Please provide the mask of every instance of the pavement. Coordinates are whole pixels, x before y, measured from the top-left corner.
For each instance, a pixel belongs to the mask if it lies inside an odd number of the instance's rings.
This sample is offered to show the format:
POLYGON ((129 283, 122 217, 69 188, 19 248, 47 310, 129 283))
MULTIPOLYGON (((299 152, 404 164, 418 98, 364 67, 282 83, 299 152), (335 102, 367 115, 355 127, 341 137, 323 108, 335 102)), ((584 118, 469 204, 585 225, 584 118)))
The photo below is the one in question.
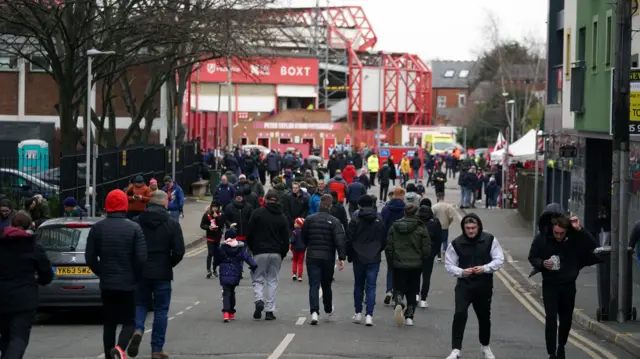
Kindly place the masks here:
MULTIPOLYGON (((483 208, 472 210, 482 218, 485 229, 492 232, 500 241, 506 254, 506 262, 503 272, 512 276, 518 289, 529 294, 531 298, 540 304, 542 303, 541 286, 542 277, 538 275, 528 278, 531 267, 528 261, 528 255, 533 235, 531 223, 523 220, 516 210, 489 210, 483 208)), ((615 344, 629 352, 640 356, 640 322, 634 321, 629 321, 625 323, 618 323, 614 321, 598 322, 596 314, 598 310, 597 273, 597 266, 592 266, 583 269, 578 277, 577 284, 578 291, 574 313, 574 323, 597 336, 601 340, 605 340, 615 344)), ((633 295, 632 305, 640 309, 640 285, 634 283, 632 287, 633 295)), ((630 265, 637 266, 635 262, 630 265)), ((465 212, 470 212, 469 208, 465 212)))
MULTIPOLYGON (((330 322, 321 321, 318 326, 309 326, 308 283, 291 282, 291 261, 290 256, 283 262, 277 299, 277 321, 256 321, 252 319, 253 301, 251 282, 245 278, 237 290, 237 319, 231 323, 222 323, 221 287, 216 279, 205 279, 205 263, 206 249, 201 243, 191 247, 182 263, 175 270, 170 318, 165 348, 172 358, 189 359, 213 358, 218 359, 246 359, 255 358, 278 359, 416 359, 445 358, 450 352, 455 279, 448 276, 442 263, 435 263, 428 309, 417 309, 415 327, 397 327, 394 322, 392 309, 382 305, 387 267, 383 262, 378 280, 377 304, 374 316, 375 326, 369 327, 352 323, 353 309, 353 281, 351 264, 347 264, 344 270, 336 273, 336 280, 333 285, 335 312, 330 322)), ((546 358, 543 317, 539 309, 526 298, 517 285, 508 280, 511 274, 496 275, 492 312, 493 322, 491 347, 498 358, 546 358)), ((97 310, 60 312, 41 318, 33 327, 30 345, 24 358, 70 359, 101 358, 102 342, 101 313, 97 310)), ((567 349, 567 357, 573 359, 595 358, 618 359, 638 358, 584 331, 576 330, 567 349)), ((462 358, 481 359, 477 322, 470 309, 462 358)), ((182 222, 187 240, 198 237, 199 219, 204 208, 203 203, 196 202, 193 206, 185 207, 185 217, 182 222)), ((148 328, 139 358, 150 358, 149 337, 148 328)), ((505 228, 493 226, 488 218, 484 226, 500 239, 505 228)), ((448 201, 455 203, 459 198, 459 191, 452 189, 447 191, 448 201)), ((460 234, 460 227, 454 224, 451 228, 451 238, 460 234)), ((430 198, 436 197, 431 188, 427 194, 430 198)))

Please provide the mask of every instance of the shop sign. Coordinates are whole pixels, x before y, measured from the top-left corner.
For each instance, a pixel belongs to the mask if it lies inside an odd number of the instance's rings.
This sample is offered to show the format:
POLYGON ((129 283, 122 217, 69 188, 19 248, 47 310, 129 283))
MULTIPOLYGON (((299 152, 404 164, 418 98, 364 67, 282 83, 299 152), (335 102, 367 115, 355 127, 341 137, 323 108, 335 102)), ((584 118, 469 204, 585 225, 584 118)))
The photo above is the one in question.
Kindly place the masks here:
MULTIPOLYGON (((231 64, 231 82, 244 84, 251 83, 274 84, 307 85, 317 85, 319 80, 319 60, 314 58, 290 58, 286 57, 274 58, 266 58, 255 57, 248 59, 232 59, 231 64)), ((229 69, 227 59, 213 59, 204 63, 200 68, 198 77, 196 77, 196 73, 192 74, 192 81, 219 83, 227 82, 229 69)))
POLYGON ((331 123, 304 123, 282 122, 254 122, 253 127, 257 129, 285 130, 315 130, 330 131, 339 129, 339 125, 331 123))

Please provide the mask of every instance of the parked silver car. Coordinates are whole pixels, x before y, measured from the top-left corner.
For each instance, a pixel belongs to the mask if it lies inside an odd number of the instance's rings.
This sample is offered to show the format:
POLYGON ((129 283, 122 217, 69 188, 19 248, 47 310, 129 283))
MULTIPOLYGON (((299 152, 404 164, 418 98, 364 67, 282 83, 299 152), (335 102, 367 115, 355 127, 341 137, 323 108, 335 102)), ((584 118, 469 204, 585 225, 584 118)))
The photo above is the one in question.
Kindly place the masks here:
POLYGON ((45 249, 51 262, 54 276, 52 283, 47 286, 40 288, 40 309, 79 307, 97 307, 102 305, 98 278, 88 267, 84 256, 88 235, 92 226, 103 218, 56 218, 43 222, 35 233, 38 241, 45 249))

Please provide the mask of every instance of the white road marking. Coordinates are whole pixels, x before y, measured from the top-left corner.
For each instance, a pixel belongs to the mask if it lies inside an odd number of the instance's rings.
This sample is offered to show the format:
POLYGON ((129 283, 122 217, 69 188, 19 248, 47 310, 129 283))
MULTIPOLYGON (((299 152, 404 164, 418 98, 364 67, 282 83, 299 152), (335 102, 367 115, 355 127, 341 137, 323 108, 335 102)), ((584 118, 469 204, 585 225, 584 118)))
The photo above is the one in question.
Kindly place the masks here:
POLYGON ((168 320, 170 321, 176 318, 174 317, 169 317, 168 320))
POLYGON ((188 308, 187 306, 185 310, 189 310, 193 308, 193 306, 188 306, 188 308))
POLYGON ((176 316, 178 316, 184 314, 184 312, 182 311, 177 313, 176 312, 176 316))
POLYGON ((206 251, 207 250, 207 246, 205 245, 197 247, 196 248, 186 253, 185 257, 192 258, 190 257, 194 257, 206 251))
POLYGON ((279 359, 284 352, 295 336, 295 335, 296 334, 290 333, 286 335, 282 341, 276 348, 273 352, 267 359, 279 359))
POLYGON ((151 329, 147 329, 147 331, 146 329, 144 333, 149 333, 153 330, 151 329))
POLYGON ((194 306, 200 304, 200 301, 198 301, 194 303, 194 306))
POLYGON ((101 354, 97 356, 93 359, 104 359, 105 355, 103 354, 101 354))
POLYGON ((299 317, 296 322, 295 324, 298 325, 303 325, 305 322, 307 318, 305 317, 299 317))

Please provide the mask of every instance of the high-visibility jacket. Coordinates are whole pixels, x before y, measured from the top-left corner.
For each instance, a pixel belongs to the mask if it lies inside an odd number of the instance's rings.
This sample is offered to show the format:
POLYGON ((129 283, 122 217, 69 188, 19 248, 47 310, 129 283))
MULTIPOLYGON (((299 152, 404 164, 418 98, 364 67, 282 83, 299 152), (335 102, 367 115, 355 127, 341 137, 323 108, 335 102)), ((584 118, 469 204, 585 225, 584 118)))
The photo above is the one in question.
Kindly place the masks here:
POLYGON ((374 172, 377 173, 379 169, 379 161, 377 156, 373 155, 372 155, 368 158, 367 165, 368 169, 370 172, 374 172))

